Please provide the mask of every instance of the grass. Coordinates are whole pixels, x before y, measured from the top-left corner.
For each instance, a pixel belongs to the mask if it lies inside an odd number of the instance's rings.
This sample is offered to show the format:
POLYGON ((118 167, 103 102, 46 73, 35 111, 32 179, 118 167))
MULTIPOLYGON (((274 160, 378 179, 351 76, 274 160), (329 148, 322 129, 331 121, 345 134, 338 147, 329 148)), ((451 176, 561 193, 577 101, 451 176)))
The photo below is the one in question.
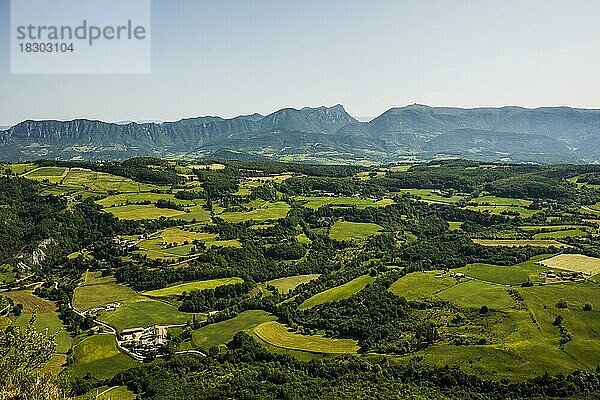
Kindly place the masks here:
POLYGON ((193 314, 179 311, 176 307, 161 301, 140 297, 134 300, 130 300, 122 306, 111 312, 100 312, 99 320, 113 326, 118 332, 128 328, 139 327, 145 327, 157 324, 165 325, 176 324, 183 324, 193 319, 193 314))
POLYGON ((550 268, 555 268, 570 271, 580 272, 592 276, 600 273, 600 259, 579 254, 560 254, 548 259, 539 262, 550 268))
POLYGON ((176 199, 173 194, 169 194, 149 192, 141 192, 139 193, 122 193, 108 196, 102 199, 96 201, 96 203, 101 205, 104 207, 111 207, 144 202, 156 203, 159 200, 164 199, 184 206, 188 205, 193 206, 194 202, 176 199))
POLYGON ((251 329, 265 322, 272 321, 276 319, 273 315, 261 310, 248 310, 241 313, 234 318, 226 320, 216 323, 207 325, 196 330, 192 334, 192 343, 195 347, 205 349, 227 343, 232 339, 235 333, 251 329))
POLYGON ((68 367, 76 378, 84 376, 89 372, 97 379, 101 380, 111 378, 118 373, 125 370, 140 365, 132 359, 119 351, 116 345, 116 341, 114 335, 103 334, 92 336, 84 339, 73 348, 74 363, 68 367))
POLYGON ((429 271, 425 272, 412 272, 400 278, 390 286, 389 291, 398 296, 403 297, 410 301, 431 296, 440 291, 456 284, 457 280, 446 275, 441 278, 435 278, 436 274, 442 273, 442 271, 429 271))
POLYGON ((95 308, 109 303, 122 302, 136 297, 137 295, 135 291, 126 286, 112 282, 108 283, 102 283, 90 284, 76 287, 74 291, 73 300, 73 306, 78 310, 83 311, 95 308))
POLYGON ((587 232, 579 229, 567 229, 569 230, 564 230, 545 232, 538 233, 533 235, 533 239, 550 239, 570 237, 574 237, 583 236, 587 235, 587 232))
POLYGON ((154 236, 150 239, 145 240, 138 242, 139 252, 153 259, 160 258, 169 260, 173 260, 177 259, 181 256, 188 256, 193 246, 191 243, 195 240, 202 241, 209 247, 213 246, 232 247, 241 247, 240 243, 236 240, 217 240, 218 235, 213 233, 209 233, 186 230, 179 228, 168 228, 160 232, 158 236, 154 236), (166 247, 167 243, 178 245, 174 247, 166 247))
MULTIPOLYGON (((72 339, 64 327, 62 321, 58 318, 58 314, 54 312, 50 313, 36 314, 35 317, 34 328, 39 332, 47 332, 48 336, 56 334, 55 340, 56 346, 55 352, 59 353, 67 353, 72 345, 72 339)), ((23 313, 11 324, 14 326, 18 326, 22 329, 26 329, 33 315, 29 313, 23 313)))
POLYGON ((329 236, 333 239, 342 241, 355 240, 361 240, 377 234, 384 228, 374 223, 364 223, 341 221, 337 220, 331 228, 329 236))
POLYGON ((50 359, 40 370, 41 372, 45 373, 49 373, 54 375, 58 375, 62 370, 67 361, 67 354, 53 354, 50 359))
POLYGON ((519 228, 526 231, 534 231, 538 230, 545 231, 557 231, 564 230, 579 229, 583 230, 592 228, 584 225, 520 225, 519 228))
POLYGON ((11 299, 15 304, 23 304, 24 307, 23 310, 24 313, 47 313, 54 312, 57 308, 55 303, 51 301, 44 299, 34 295, 31 291, 25 290, 20 290, 16 291, 11 291, 3 292, 2 294, 7 297, 11 299))
POLYGON ((271 220, 277 220, 285 217, 290 210, 290 206, 284 202, 276 202, 272 203, 263 201, 258 207, 246 212, 224 212, 218 216, 227 222, 234 223, 240 223, 252 220, 258 223, 271 220))
POLYGON ((375 281, 376 277, 368 275, 363 275, 342 285, 331 288, 317 294, 305 300, 299 307, 301 309, 307 309, 328 302, 342 300, 348 298, 357 293, 367 285, 375 281))
POLYGON ((304 203, 304 207, 315 209, 315 210, 323 206, 327 205, 341 207, 355 207, 359 209, 363 209, 369 207, 384 207, 395 202, 391 199, 385 199, 377 200, 368 198, 346 197, 309 196, 296 196, 295 200, 304 203))
POLYGON ((460 230, 462 225, 462 222, 454 221, 448 221, 449 226, 449 230, 452 231, 460 230))
POLYGON ((511 266, 504 266, 488 264, 470 264, 464 267, 452 270, 456 272, 461 272, 468 276, 481 280, 493 283, 508 285, 517 285, 527 281, 536 282, 544 282, 545 280, 540 277, 539 273, 547 270, 547 268, 539 265, 538 262, 552 256, 550 254, 545 254, 532 257, 524 262, 511 266))
POLYGON ((154 297, 165 297, 181 295, 184 292, 189 292, 195 290, 213 289, 219 286, 236 284, 244 282, 242 278, 236 277, 232 277, 230 278, 223 278, 208 280, 188 282, 164 288, 144 292, 143 295, 154 297))
POLYGON ((36 168, 36 165, 32 164, 20 163, 22 164, 11 164, 8 166, 15 174, 20 175, 24 173, 32 170, 36 168))
POLYGON ((412 195, 420 197, 419 200, 432 203, 455 203, 465 198, 462 196, 458 196, 454 195, 450 196, 444 196, 440 194, 434 189, 402 189, 398 194, 409 193, 412 195))
POLYGON ((301 284, 306 283, 318 278, 321 274, 308 274, 306 275, 298 275, 287 277, 275 279, 265 282, 269 285, 276 287, 281 293, 286 294, 301 284))
POLYGON ((488 212, 499 215, 506 211, 507 212, 517 212, 520 216, 524 218, 528 218, 532 216, 541 211, 542 210, 529 209, 521 206, 503 205, 479 205, 475 206, 467 206, 466 209, 482 212, 488 212))
POLYGON ((102 387, 95 388, 83 395, 75 397, 75 400, 135 400, 135 394, 127 389, 127 387, 123 386, 100 386, 102 387))
POLYGON ((291 332, 283 324, 273 321, 266 322, 254 328, 254 333, 262 340, 274 346, 287 349, 297 350, 318 353, 328 353, 339 354, 356 353, 359 348, 356 341, 348 339, 338 339, 326 338, 320 335, 303 335, 291 332))
POLYGON ((483 305, 487 305, 490 309, 503 310, 512 307, 514 301, 509 295, 505 287, 488 283, 473 280, 469 280, 453 286, 438 293, 437 296, 442 299, 448 301, 461 307, 470 308, 479 308, 483 305))
POLYGON ((499 246, 516 247, 529 246, 548 247, 552 246, 559 247, 572 247, 554 240, 544 239, 531 240, 527 239, 473 239, 473 242, 485 246, 499 246))
POLYGON ((521 206, 528 206, 532 204, 532 201, 515 198, 509 198, 501 197, 490 195, 485 195, 487 196, 482 196, 474 198, 470 201, 477 204, 487 203, 489 205, 498 205, 502 206, 506 205, 521 206))
POLYGON ((185 212, 166 208, 158 208, 153 205, 139 205, 131 204, 133 205, 128 205, 106 208, 105 211, 109 212, 120 219, 131 220, 152 219, 156 219, 162 217, 168 217, 166 218, 177 217, 186 213, 185 212))

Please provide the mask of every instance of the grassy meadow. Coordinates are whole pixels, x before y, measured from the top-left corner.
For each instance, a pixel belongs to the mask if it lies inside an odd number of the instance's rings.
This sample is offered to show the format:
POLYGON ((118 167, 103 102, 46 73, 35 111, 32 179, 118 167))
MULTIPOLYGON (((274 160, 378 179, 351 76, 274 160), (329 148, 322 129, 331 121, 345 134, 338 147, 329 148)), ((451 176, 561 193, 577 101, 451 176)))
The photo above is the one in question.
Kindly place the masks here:
POLYGON ((310 352, 339 354, 356 353, 359 348, 356 341, 348 339, 339 339, 327 338, 320 335, 303 335, 292 332, 284 325, 274 321, 266 322, 254 328, 254 332, 260 339, 269 344, 280 348, 310 352))
POLYGON ((301 309, 307 309, 328 302, 342 300, 348 298, 357 293, 367 285, 374 282, 376 278, 369 275, 363 275, 348 282, 342 285, 331 288, 317 294, 305 300, 299 307, 301 309))

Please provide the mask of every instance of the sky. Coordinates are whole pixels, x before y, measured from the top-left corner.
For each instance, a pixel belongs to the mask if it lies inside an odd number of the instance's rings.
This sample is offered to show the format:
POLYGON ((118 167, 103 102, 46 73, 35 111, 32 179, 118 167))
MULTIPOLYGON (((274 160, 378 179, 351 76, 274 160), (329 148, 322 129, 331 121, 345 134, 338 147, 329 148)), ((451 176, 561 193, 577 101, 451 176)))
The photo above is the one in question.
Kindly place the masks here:
POLYGON ((564 105, 600 109, 600 44, 600 1, 506 0, 500 1, 368 0, 153 0, 151 15, 151 74, 10 74, 10 0, 0 0, 0 125, 13 124, 26 119, 60 119, 89 118, 110 121, 139 120, 175 120, 186 117, 208 115, 228 117, 256 112, 267 114, 281 108, 343 104, 351 115, 366 118, 376 116, 392 107, 417 103, 438 106, 470 107, 516 105, 528 107, 564 105))

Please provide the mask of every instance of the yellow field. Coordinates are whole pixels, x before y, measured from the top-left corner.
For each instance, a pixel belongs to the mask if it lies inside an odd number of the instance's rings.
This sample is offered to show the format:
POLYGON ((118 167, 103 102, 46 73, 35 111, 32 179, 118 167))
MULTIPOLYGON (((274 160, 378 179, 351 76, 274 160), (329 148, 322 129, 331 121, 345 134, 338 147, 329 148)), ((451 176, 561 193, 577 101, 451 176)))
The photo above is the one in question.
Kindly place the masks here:
POLYGON ((4 292, 3 295, 12 299, 15 304, 21 303, 24 306, 23 313, 48 313, 56 311, 56 306, 54 302, 47 300, 43 299, 32 294, 32 292, 25 290, 20 290, 18 291, 14 291, 4 292))
POLYGON ((579 254, 560 254, 548 259, 538 262, 550 268, 552 268, 580 272, 592 276, 600 273, 600 259, 579 254))
POLYGON ((349 353, 356 353, 359 348, 356 341, 348 339, 338 339, 326 338, 320 335, 303 335, 288 331, 287 327, 279 322, 271 321, 262 324, 254 328, 254 332, 259 338, 267 343, 280 348, 319 353, 344 354, 349 353))

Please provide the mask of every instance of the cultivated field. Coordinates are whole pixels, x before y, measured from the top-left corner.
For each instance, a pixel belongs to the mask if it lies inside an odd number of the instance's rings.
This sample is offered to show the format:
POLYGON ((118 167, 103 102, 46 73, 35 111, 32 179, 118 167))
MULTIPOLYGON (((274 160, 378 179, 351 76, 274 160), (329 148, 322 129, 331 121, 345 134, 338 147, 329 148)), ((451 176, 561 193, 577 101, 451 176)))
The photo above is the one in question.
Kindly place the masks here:
POLYGON ((587 232, 579 229, 569 229, 567 230, 551 231, 538 233, 532 236, 535 239, 558 239, 568 237, 584 236, 588 234, 587 232))
POLYGON ((56 304, 53 302, 39 297, 34 295, 31 291, 25 290, 20 290, 16 291, 10 291, 4 292, 1 294, 9 298, 16 304, 23 304, 24 307, 23 310, 24 313, 50 313, 56 311, 56 304))
POLYGON ((331 288, 317 294, 305 300, 299 307, 301 309, 307 309, 328 302, 342 300, 348 298, 357 293, 367 285, 375 281, 376 278, 369 275, 363 275, 348 282, 342 285, 331 288))
POLYGON ((188 282, 159 289, 147 291, 142 294, 153 297, 163 297, 176 296, 180 295, 184 292, 189 292, 195 290, 213 289, 219 286, 235 284, 244 282, 242 278, 235 277, 223 278, 208 280, 188 282))
POLYGON ((265 282, 277 288, 280 292, 285 294, 294 289, 301 284, 306 283, 318 278, 321 274, 310 274, 306 275, 299 275, 276 279, 265 282))
POLYGON ((292 332, 290 332, 286 326, 274 321, 266 322, 254 328, 254 333, 262 340, 271 345, 282 348, 296 350, 319 353, 330 353, 337 354, 356 353, 359 348, 356 341, 347 339, 338 339, 326 338, 320 335, 303 335, 292 332))
POLYGON ((571 271, 581 272, 587 275, 593 276, 600 273, 600 259, 579 254, 561 254, 539 262, 547 267, 571 271))
POLYGON ((237 332, 248 330, 253 328, 265 322, 272 321, 276 319, 273 315, 261 310, 248 310, 242 312, 234 318, 216 323, 207 325, 194 331, 192 335, 192 343, 194 347, 205 349, 229 342, 237 332))
POLYGON ((374 223, 364 223, 341 221, 337 220, 331 228, 329 236, 333 239, 342 241, 355 240, 361 240, 377 234, 384 228, 374 223))

